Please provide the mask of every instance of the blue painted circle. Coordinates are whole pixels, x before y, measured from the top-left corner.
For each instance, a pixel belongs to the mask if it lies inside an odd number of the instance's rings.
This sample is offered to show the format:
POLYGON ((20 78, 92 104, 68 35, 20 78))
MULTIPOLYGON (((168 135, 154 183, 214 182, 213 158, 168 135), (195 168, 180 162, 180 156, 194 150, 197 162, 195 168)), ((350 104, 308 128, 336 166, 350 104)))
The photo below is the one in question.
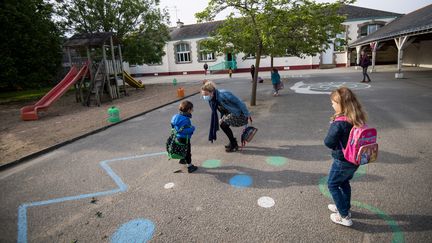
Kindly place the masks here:
POLYGON ((135 243, 144 242, 148 242, 152 238, 155 228, 155 226, 152 221, 145 219, 136 219, 128 222, 124 224, 112 235, 111 240, 112 243, 116 243, 137 242, 135 243))
POLYGON ((231 185, 235 187, 242 188, 251 186, 253 181, 252 179, 253 178, 249 176, 244 174, 240 174, 232 177, 229 182, 230 184, 231 185))

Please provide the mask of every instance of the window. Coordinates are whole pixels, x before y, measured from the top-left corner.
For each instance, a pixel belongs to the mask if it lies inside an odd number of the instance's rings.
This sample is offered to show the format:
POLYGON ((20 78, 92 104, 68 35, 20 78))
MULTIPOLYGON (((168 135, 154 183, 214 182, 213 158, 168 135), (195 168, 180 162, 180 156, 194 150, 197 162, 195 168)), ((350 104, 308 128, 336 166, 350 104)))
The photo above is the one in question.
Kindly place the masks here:
MULTIPOLYGON (((242 58, 245 59, 255 59, 255 53, 250 53, 246 55, 242 58)), ((266 55, 261 55, 261 59, 266 58, 266 55)))
POLYGON ((369 25, 362 26, 360 30, 360 35, 361 37, 366 36, 376 31, 384 25, 380 24, 367 24, 369 25))
POLYGON ((200 52, 199 60, 202 61, 211 61, 215 60, 215 56, 213 52, 210 53, 200 52))
POLYGON ((345 38, 346 34, 347 33, 343 32, 338 34, 337 34, 335 39, 334 42, 334 51, 345 51, 346 46, 347 42, 345 38))
POLYGON ((185 43, 181 43, 177 44, 175 49, 176 51, 176 62, 179 63, 187 63, 191 62, 191 55, 190 48, 189 44, 185 43))

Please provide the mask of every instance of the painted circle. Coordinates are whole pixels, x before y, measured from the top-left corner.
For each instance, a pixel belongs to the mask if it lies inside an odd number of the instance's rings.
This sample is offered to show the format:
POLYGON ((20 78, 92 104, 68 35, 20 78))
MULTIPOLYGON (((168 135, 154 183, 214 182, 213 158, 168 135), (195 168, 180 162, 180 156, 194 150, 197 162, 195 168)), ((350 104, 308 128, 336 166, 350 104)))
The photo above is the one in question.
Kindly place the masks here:
POLYGON ((238 188, 245 188, 251 186, 253 181, 252 177, 249 176, 244 174, 240 174, 232 177, 229 181, 230 185, 231 185, 238 188))
POLYGON ((277 156, 269 156, 268 158, 267 156, 266 162, 271 165, 276 166, 281 166, 287 163, 287 159, 285 157, 277 156))
POLYGON ((124 224, 112 235, 111 240, 112 243, 116 243, 137 242, 142 243, 147 242, 152 239, 155 230, 155 226, 153 222, 147 219, 138 218, 138 219, 132 220, 124 224))
POLYGON ((202 167, 207 168, 217 168, 221 166, 221 161, 219 160, 207 160, 202 163, 202 167))
POLYGON ((169 189, 173 188, 175 184, 172 182, 165 184, 164 187, 165 189, 169 189))
POLYGON ((257 202, 259 206, 263 207, 264 208, 269 208, 274 206, 275 205, 275 201, 271 197, 263 196, 264 197, 260 197, 257 202))

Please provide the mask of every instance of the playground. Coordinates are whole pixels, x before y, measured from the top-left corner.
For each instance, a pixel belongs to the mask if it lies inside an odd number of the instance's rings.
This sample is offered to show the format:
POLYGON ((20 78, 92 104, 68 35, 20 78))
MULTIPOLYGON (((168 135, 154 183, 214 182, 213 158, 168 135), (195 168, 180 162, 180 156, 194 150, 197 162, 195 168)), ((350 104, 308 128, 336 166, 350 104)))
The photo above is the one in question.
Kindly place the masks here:
POLYGON ((108 116, 107 109, 114 105, 120 109, 120 118, 124 119, 144 112, 155 108, 163 104, 169 103, 178 99, 177 94, 177 90, 180 86, 185 88, 185 96, 199 91, 200 84, 198 80, 194 83, 180 84, 176 87, 171 84, 154 84, 146 85, 146 89, 128 88, 129 95, 121 99, 117 99, 112 102, 105 102, 99 107, 88 107, 76 102, 74 92, 68 92, 60 99, 50 107, 49 111, 41 114, 43 116, 39 120, 27 122, 20 119, 20 111, 21 107, 34 103, 34 101, 8 103, 4 104, 0 104, 0 112, 2 119, 0 126, 0 165, 13 161, 46 148, 104 127, 111 124, 107 121, 108 116))

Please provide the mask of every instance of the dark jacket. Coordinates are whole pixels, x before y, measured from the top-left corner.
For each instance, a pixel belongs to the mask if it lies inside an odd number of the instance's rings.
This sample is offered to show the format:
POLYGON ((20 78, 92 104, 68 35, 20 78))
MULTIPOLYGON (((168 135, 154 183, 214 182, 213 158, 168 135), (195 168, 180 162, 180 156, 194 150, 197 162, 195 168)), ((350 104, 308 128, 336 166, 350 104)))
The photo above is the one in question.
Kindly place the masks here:
POLYGON ((365 68, 371 65, 370 59, 369 59, 367 55, 365 55, 361 57, 360 62, 360 66, 364 68, 365 68))
POLYGON ((191 138, 194 132, 195 128, 191 123, 190 118, 187 116, 181 114, 177 114, 172 117, 171 122, 172 127, 177 130, 177 138, 191 138), (178 132, 182 127, 184 127, 182 131, 183 132, 178 132))
POLYGON ((336 159, 343 161, 347 161, 345 159, 342 151, 341 144, 341 142, 343 146, 345 149, 349 136, 350 132, 353 126, 353 125, 345 121, 335 121, 331 123, 328 133, 324 140, 324 145, 331 149, 332 149, 332 156, 335 160, 336 159))

